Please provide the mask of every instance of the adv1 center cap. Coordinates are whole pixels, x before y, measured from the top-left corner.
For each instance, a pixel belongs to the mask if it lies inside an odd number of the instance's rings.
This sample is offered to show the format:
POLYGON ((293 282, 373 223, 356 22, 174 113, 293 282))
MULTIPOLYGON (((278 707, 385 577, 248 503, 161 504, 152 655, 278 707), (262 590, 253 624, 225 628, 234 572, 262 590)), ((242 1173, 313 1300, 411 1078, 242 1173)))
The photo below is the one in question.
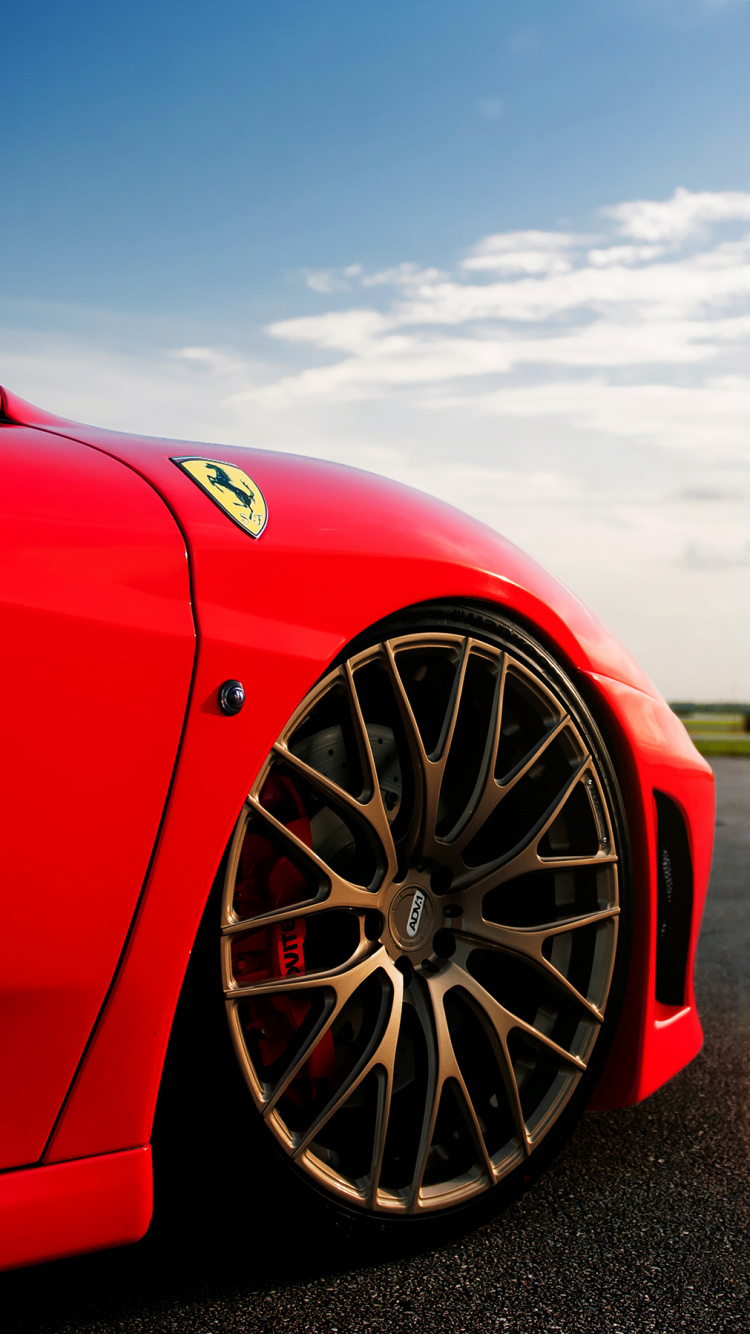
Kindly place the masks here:
POLYGON ((427 941, 432 938, 435 928, 435 910, 432 897, 427 889, 418 885, 405 886, 392 902, 389 913, 389 927, 392 936, 401 949, 408 951, 422 949, 427 941))

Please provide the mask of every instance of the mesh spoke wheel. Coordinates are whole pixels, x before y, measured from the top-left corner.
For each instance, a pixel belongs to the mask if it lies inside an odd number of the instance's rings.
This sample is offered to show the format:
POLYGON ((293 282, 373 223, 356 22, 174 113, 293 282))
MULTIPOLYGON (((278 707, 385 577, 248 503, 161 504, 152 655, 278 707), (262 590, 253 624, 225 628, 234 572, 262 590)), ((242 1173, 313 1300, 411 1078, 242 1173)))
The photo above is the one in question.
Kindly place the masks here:
POLYGON ((579 699, 522 653, 472 634, 422 631, 392 637, 352 655, 317 684, 282 732, 251 790, 229 852, 222 911, 222 976, 231 1036, 251 1097, 268 1130, 298 1169, 336 1201, 386 1217, 442 1210, 480 1196, 524 1166, 563 1114, 584 1077, 600 1036, 611 987, 618 935, 620 857, 610 778, 579 699))

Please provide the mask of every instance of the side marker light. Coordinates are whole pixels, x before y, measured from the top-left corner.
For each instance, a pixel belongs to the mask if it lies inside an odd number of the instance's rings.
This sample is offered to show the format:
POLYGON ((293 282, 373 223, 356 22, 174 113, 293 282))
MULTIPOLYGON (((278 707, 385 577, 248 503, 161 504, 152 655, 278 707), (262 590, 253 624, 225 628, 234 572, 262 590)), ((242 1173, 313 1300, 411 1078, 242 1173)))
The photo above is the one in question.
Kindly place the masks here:
POLYGON ((220 686, 218 697, 219 707, 225 715, 233 716, 239 713, 244 706, 246 697, 242 683, 236 680, 227 680, 220 686))

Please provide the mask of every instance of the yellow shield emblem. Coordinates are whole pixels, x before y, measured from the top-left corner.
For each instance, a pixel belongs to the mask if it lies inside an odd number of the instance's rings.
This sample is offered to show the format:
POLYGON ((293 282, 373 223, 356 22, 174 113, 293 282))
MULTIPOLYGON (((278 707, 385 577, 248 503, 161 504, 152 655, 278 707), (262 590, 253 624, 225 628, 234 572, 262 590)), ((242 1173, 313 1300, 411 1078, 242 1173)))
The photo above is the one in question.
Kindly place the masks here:
POLYGON ((231 463, 199 457, 173 457, 172 461, 190 476, 193 481, 239 526, 253 537, 259 537, 266 525, 268 515, 265 499, 257 484, 240 468, 231 463))

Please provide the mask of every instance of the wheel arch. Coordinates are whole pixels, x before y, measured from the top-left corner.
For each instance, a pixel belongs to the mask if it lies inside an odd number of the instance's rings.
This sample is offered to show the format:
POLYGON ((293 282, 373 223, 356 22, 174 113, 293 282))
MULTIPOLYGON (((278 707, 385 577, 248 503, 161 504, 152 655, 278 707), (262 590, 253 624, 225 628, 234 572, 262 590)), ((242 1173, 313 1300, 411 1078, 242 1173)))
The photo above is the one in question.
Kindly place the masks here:
MULTIPOLYGON (((168 940, 167 907, 186 865, 179 849, 179 828, 188 825, 207 764, 218 770, 226 756, 226 741, 235 720, 223 718, 208 687, 224 678, 216 659, 226 660, 224 648, 202 638, 190 721, 187 727, 173 793, 150 884, 145 895, 110 999, 44 1159, 51 1162, 148 1142, 166 1047, 188 959, 220 861, 231 837, 248 785, 288 716, 339 653, 378 623, 379 618, 321 654, 320 639, 302 667, 288 673, 272 714, 254 748, 253 759, 231 791, 226 783, 211 812, 213 852, 203 852, 201 885, 192 891, 190 911, 174 922, 173 938, 168 940), (219 753, 211 756, 212 738, 222 737, 219 753), (134 1050, 139 1054, 123 1066, 123 1051, 134 1050), (121 1088, 129 1066, 133 1067, 124 1097, 121 1088)), ((557 648, 555 655, 581 690, 606 739, 630 776, 624 787, 628 818, 647 828, 643 785, 628 716, 609 679, 582 670, 557 648)), ((631 987, 633 1006, 616 1042, 621 1063, 614 1101, 628 1101, 640 1078, 646 1017, 638 989, 631 987)), ((526 615, 482 597, 420 598, 397 610, 404 614, 449 603, 515 620, 549 650, 549 635, 526 615)), ((643 920, 649 922, 653 914, 648 898, 643 920)), ((658 711, 657 701, 635 692, 658 711)), ((642 954, 649 963, 646 936, 642 954)))

